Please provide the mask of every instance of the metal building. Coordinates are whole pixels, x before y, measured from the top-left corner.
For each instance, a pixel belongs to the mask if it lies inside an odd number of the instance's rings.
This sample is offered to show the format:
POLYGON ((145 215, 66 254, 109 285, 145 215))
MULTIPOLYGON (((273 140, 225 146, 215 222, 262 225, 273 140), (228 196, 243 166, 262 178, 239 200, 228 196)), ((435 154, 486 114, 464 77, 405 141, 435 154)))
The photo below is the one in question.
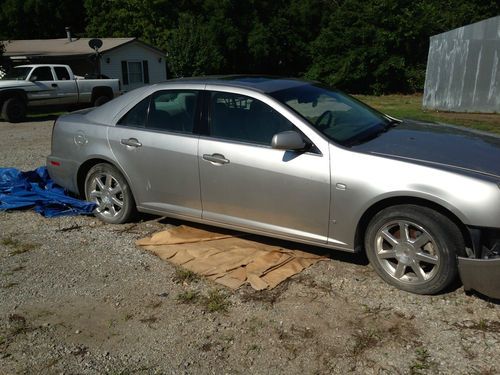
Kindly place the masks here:
POLYGON ((431 37, 428 57, 423 102, 424 108, 437 110, 461 112, 471 112, 500 113, 500 15, 469 25, 465 26, 440 34, 431 37))

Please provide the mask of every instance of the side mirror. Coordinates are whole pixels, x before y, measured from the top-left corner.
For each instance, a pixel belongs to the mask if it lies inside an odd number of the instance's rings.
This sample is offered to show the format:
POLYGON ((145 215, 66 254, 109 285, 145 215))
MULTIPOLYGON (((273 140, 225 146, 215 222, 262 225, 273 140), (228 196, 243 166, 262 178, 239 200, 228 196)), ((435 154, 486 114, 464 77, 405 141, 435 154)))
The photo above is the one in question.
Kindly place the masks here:
POLYGON ((29 81, 33 81, 31 82, 37 81, 37 77, 38 78, 36 75, 32 75, 29 80, 29 81))
POLYGON ((290 150, 296 150, 294 151, 304 150, 307 146, 307 144, 299 133, 295 131, 291 130, 275 134, 272 139, 271 145, 273 149, 290 150))

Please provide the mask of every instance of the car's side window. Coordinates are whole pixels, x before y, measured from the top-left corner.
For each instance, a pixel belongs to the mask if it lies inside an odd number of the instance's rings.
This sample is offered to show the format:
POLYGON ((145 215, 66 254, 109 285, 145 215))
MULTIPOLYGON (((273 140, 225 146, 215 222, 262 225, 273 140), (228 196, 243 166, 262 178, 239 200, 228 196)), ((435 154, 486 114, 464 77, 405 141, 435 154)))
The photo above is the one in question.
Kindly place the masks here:
POLYGON ((50 81, 54 80, 51 69, 50 67, 37 67, 33 72, 30 78, 33 81, 50 81))
POLYGON ((190 90, 165 90, 157 92, 152 96, 149 113, 148 120, 146 127, 152 129, 186 133, 192 133, 194 128, 196 107, 198 92, 190 90))
POLYGON ((70 76, 68 70, 64 67, 54 67, 55 72, 57 77, 57 80, 70 80, 70 76))
POLYGON ((148 114, 148 109, 151 96, 144 99, 127 112, 118 122, 118 125, 132 127, 143 127, 145 126, 148 114))
POLYGON ((280 114, 268 105, 254 98, 242 95, 222 92, 211 92, 210 109, 210 135, 214 137, 245 142, 267 145, 271 145, 272 138, 277 133, 289 130, 296 130, 293 124, 280 114))

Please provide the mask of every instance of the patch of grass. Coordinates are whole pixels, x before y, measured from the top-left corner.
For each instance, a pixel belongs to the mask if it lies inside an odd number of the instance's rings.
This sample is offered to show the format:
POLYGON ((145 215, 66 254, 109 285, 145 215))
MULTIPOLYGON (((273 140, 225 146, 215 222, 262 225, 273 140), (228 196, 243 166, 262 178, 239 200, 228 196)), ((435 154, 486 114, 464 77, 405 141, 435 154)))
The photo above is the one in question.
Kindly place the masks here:
POLYGON ((199 280, 199 276, 195 273, 189 270, 179 267, 175 269, 174 281, 180 283, 189 283, 194 282, 199 280))
POLYGON ((127 313, 126 315, 125 313, 124 320, 124 321, 128 321, 132 319, 134 316, 135 315, 131 313, 127 313))
POLYGON ((40 247, 40 245, 35 243, 23 242, 15 238, 11 237, 5 237, 0 240, 0 243, 5 246, 13 250, 9 252, 9 255, 12 256, 25 253, 33 250, 39 247, 40 247))
POLYGON ((227 295, 217 289, 212 289, 214 290, 209 291, 208 295, 204 297, 202 301, 204 306, 205 310, 211 313, 216 312, 227 312, 230 305, 227 295))
POLYGON ((191 304, 197 302, 199 299, 199 293, 196 291, 184 291, 186 292, 179 293, 176 298, 179 302, 186 304, 191 304))
POLYGON ((441 112, 422 109, 422 95, 393 95, 375 96, 357 95, 356 97, 360 100, 382 112, 397 118, 406 118, 424 121, 446 123, 469 127, 479 130, 500 133, 500 114, 463 113, 449 112, 441 112))
POLYGON ((432 368, 436 367, 436 366, 427 350, 424 348, 420 347, 416 349, 416 357, 414 361, 410 365, 409 371, 410 375, 418 375, 423 374, 422 370, 429 370, 432 368))

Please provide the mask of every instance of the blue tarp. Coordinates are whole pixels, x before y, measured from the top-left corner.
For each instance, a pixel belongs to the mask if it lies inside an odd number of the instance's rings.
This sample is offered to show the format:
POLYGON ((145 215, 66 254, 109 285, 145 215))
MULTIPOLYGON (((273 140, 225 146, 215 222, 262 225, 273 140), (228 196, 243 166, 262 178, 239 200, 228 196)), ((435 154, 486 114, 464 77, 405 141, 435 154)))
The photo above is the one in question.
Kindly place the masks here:
POLYGON ((70 215, 91 214, 96 204, 77 199, 67 195, 63 188, 55 184, 49 177, 46 167, 40 167, 33 171, 23 172, 13 168, 0 168, 0 211, 33 208, 37 212, 46 217, 66 216, 70 215))

